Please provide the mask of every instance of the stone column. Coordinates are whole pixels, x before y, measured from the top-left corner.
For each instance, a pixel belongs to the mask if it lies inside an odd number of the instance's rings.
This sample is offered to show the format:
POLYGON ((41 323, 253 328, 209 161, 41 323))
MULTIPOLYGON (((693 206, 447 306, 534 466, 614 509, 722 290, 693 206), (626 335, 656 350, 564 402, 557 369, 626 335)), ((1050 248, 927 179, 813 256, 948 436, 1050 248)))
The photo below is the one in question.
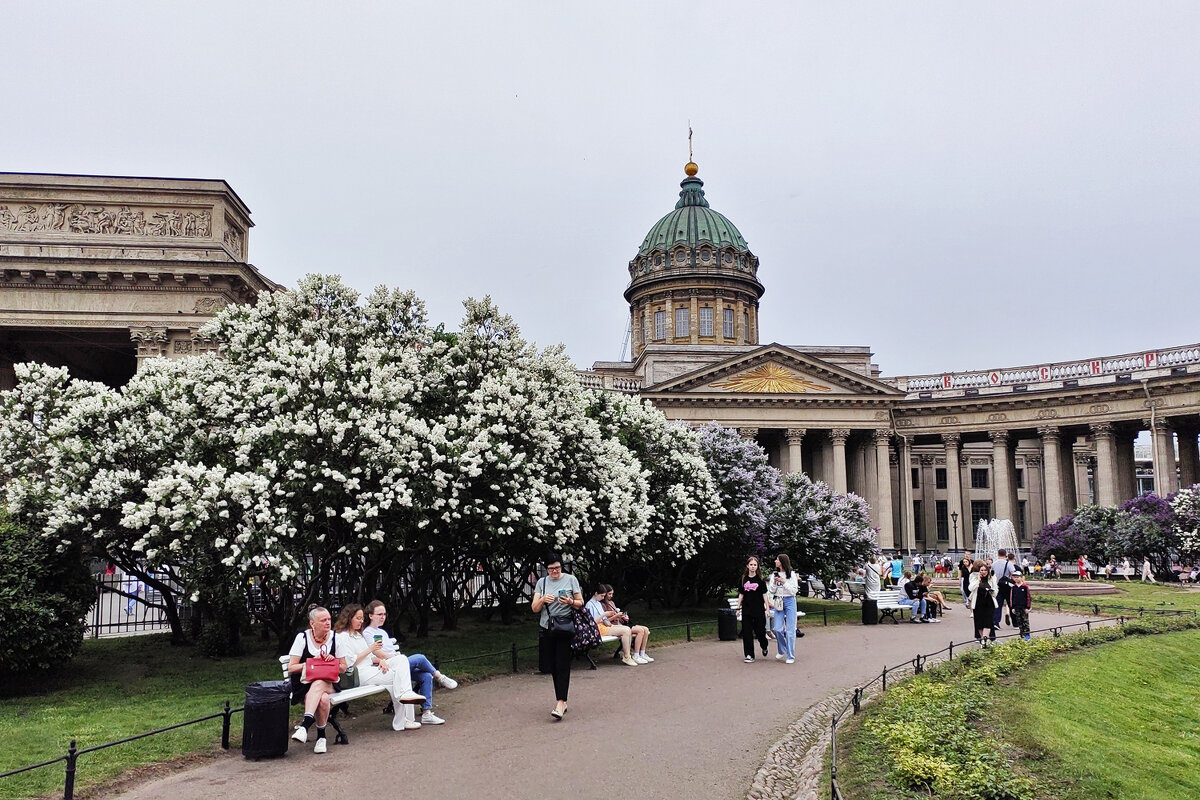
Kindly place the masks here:
POLYGON ((724 318, 724 304, 723 297, 719 294, 716 295, 714 305, 714 334, 716 343, 721 344, 725 343, 723 320, 724 318))
POLYGON ((1015 520, 1015 509, 1013 505, 1013 488, 1014 482, 1010 465, 1008 443, 1009 433, 1005 431, 989 431, 989 437, 993 444, 993 494, 995 519, 1015 520))
POLYGON ((964 503, 964 511, 963 516, 960 520, 961 545, 963 549, 974 550, 975 542, 975 530, 972 524, 972 516, 970 502, 971 494, 970 471, 970 456, 965 452, 960 452, 959 460, 960 468, 960 478, 959 491, 964 503))
POLYGON ((802 441, 807 429, 799 428, 788 428, 785 433, 788 457, 788 471, 791 473, 799 473, 803 471, 802 456, 802 441))
POLYGON ((1026 505, 1026 534, 1027 540, 1031 540, 1044 526, 1048 521, 1045 517, 1045 494, 1043 490, 1043 457, 1035 454, 1027 454, 1024 459, 1025 463, 1026 489, 1027 500, 1026 505))
POLYGON ((915 548, 915 532, 912 483, 911 481, 912 455, 910 440, 904 436, 900 436, 899 475, 899 495, 901 499, 901 537, 902 547, 910 550, 915 548))
POLYGON ((166 327, 130 327, 130 338, 136 345, 137 370, 140 371, 150 359, 157 357, 166 357, 168 353, 168 331, 166 327))
MULTIPOLYGON (((969 514, 965 518, 963 512, 960 460, 961 453, 960 448, 961 436, 957 433, 942 434, 945 451, 945 457, 947 473, 947 494, 948 518, 952 518, 954 514, 958 514, 959 526, 965 524, 969 526, 969 514)), ((956 544, 953 523, 951 523, 951 547, 959 547, 961 542, 965 542, 965 537, 956 544)))
POLYGON ((1156 418, 1151 425, 1151 420, 1144 420, 1145 426, 1151 433, 1154 473, 1155 493, 1162 497, 1178 490, 1178 480, 1174 445, 1171 430, 1164 419, 1156 418))
POLYGON ((924 535, 923 543, 926 550, 933 549, 937 547, 939 541, 937 536, 935 458, 932 454, 923 454, 919 456, 921 489, 919 498, 922 503, 922 513, 921 528, 924 535))
POLYGON ((1137 437, 1137 431, 1114 427, 1114 438, 1116 477, 1116 503, 1121 503, 1136 496, 1137 492, 1136 461, 1134 453, 1134 443, 1137 437))
POLYGON ((1065 514, 1060 458, 1061 454, 1061 441, 1059 428, 1053 426, 1039 427, 1038 432, 1042 440, 1045 514, 1048 523, 1055 522, 1065 514))
POLYGON ((675 323, 674 316, 674 307, 672 294, 669 291, 665 300, 665 342, 669 344, 673 342, 676 335, 674 328, 675 323))
POLYGON ((1115 506, 1117 494, 1115 437, 1112 422, 1092 423, 1090 427, 1096 444, 1096 468, 1095 473, 1096 503, 1103 506, 1115 506))
POLYGON ((1177 426, 1177 436, 1179 452, 1180 480, 1184 488, 1200 483, 1200 451, 1197 444, 1197 428, 1191 425, 1184 424, 1177 426))
POLYGON ((831 434, 833 449, 833 474, 832 487, 838 494, 845 494, 847 490, 847 468, 845 447, 847 439, 852 431, 848 429, 832 429, 831 434))
POLYGON ((1089 487, 1088 472, 1093 460, 1092 455, 1085 451, 1073 451, 1073 458, 1076 482, 1076 494, 1075 503, 1077 507, 1093 504, 1092 491, 1089 487))
POLYGON ((895 537, 893 519, 893 507, 891 487, 890 444, 890 429, 876 429, 873 433, 873 441, 875 446, 877 485, 877 502, 873 509, 875 522, 879 529, 879 547, 886 550, 895 548, 895 537))

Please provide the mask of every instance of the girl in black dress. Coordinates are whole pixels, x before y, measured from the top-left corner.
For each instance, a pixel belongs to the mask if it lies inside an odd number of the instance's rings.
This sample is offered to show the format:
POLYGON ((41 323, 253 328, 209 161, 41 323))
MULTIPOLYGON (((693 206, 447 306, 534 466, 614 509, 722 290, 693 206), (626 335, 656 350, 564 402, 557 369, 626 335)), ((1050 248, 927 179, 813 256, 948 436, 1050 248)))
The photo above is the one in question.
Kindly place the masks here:
POLYGON ((998 602, 998 584, 988 565, 985 563, 980 565, 977 571, 971 573, 969 585, 969 605, 972 611, 976 639, 981 640, 986 630, 989 640, 995 641, 996 637, 993 618, 998 602))
POLYGON ((742 613, 742 634, 745 662, 753 663, 755 659, 754 640, 758 640, 765 658, 768 653, 768 643, 766 635, 766 615, 769 602, 766 598, 767 581, 759 568, 759 561, 757 557, 750 557, 738 588, 739 607, 742 613))

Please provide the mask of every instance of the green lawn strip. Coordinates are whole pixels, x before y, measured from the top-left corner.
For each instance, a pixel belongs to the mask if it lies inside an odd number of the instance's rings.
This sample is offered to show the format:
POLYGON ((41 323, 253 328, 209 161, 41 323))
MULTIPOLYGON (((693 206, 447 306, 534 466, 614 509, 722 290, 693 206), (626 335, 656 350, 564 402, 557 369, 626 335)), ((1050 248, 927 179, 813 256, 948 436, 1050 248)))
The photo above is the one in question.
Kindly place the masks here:
MULTIPOLYGON (((1096 605, 1107 615, 1129 615, 1131 611, 1119 609, 1144 609, 1148 612, 1153 611, 1200 610, 1200 591, 1183 587, 1178 584, 1151 584, 1118 580, 1110 582, 1119 590, 1116 594, 1096 595, 1070 595, 1039 593, 1035 585, 1033 591, 1034 609, 1054 609, 1061 600, 1063 611, 1085 613, 1096 605)), ((1081 583, 1080 588, 1086 587, 1088 583, 1081 583)))
MULTIPOLYGON (((281 679, 275 642, 261 642, 256 635, 244 638, 245 656, 213 660, 196 656, 191 647, 173 647, 164 634, 86 641, 79 656, 59 673, 30 678, 20 696, 0 697, 0 736, 17 745, 0 748, 0 772, 63 756, 72 738, 84 749, 222 711, 226 699, 236 708, 242 705, 246 683, 281 679)), ((422 640, 409 636, 400 646, 405 653, 425 653, 455 679, 473 681, 512 672, 511 647, 518 644, 518 670, 536 669, 537 619, 525 612, 511 626, 467 612, 455 631, 435 631, 422 640), (485 658, 469 658, 481 654, 496 653, 485 658)), ((221 723, 218 719, 82 756, 76 785, 82 789, 96 786, 144 766, 211 751, 219 746, 221 723)), ((702 641, 716 637, 717 609, 647 609, 634 605, 629 609, 635 621, 653 628, 692 622, 692 637, 702 641)), ((65 766, 61 763, 0 780, 0 800, 40 796, 62 791, 65 766)), ((682 626, 653 631, 650 648, 687 639, 687 629, 682 626)), ((387 700, 381 695, 354 703, 355 714, 376 715, 387 700)), ((233 716, 232 747, 240 746, 241 716, 233 716)), ((593 655, 606 657, 608 648, 593 655)))
MULTIPOLYGON (((839 733, 839 780, 848 798, 977 798, 1025 800, 1059 795, 1041 793, 1038 787, 1048 782, 1037 770, 1038 761, 1017 759, 1026 754, 1025 743, 1005 733, 1011 727, 999 721, 993 700, 1007 691, 1000 684, 1005 677, 1020 672, 1028 665, 1058 653, 1146 633, 1200 628, 1200 619, 1190 616, 1179 618, 1144 618, 1132 620, 1124 628, 1106 627, 1056 638, 1038 639, 1028 643, 1019 640, 983 651, 971 650, 893 688, 865 709, 860 729, 839 733)), ((1122 727, 1120 715, 1091 715, 1087 708, 1094 700, 1078 700, 1081 710, 1080 725, 1106 726, 1116 734, 1137 735, 1137 731, 1122 727)), ((1019 697, 1005 701, 1005 709, 1019 708, 1029 700, 1019 697)), ((1076 677, 1075 690, 1092 695, 1089 685, 1076 677)), ((1105 650, 1087 654, 1102 663, 1110 657, 1105 650)), ((1180 717, 1174 735, 1191 730, 1180 717)), ((1109 762, 1114 770, 1128 764, 1127 758, 1109 762)), ((1148 679, 1146 692, 1152 694, 1154 681, 1148 679)), ((1186 700, 1179 700, 1179 708, 1187 711, 1186 700)), ((1142 681, 1157 673, 1140 673, 1142 681)), ((1110 694, 1113 706, 1124 705, 1110 694)), ((1048 711, 1052 717, 1058 710, 1052 706, 1048 711)))
POLYGON ((1189 800, 1200 795, 1200 741, 1196 726, 1196 698, 1200 696, 1200 630, 1150 637, 1131 637, 1096 650, 1055 658, 1017 675, 992 704, 1003 740, 1027 753, 1027 767, 1038 775, 1041 796, 1075 800, 1105 797, 1189 800))

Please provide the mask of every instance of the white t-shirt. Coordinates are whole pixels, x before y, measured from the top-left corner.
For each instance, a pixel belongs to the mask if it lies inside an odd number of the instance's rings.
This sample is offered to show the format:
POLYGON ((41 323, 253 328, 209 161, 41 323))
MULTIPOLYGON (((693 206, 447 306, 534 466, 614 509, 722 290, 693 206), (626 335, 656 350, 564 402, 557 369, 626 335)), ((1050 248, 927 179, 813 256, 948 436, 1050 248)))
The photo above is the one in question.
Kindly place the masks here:
POLYGON ((370 659, 363 659, 363 662, 355 664, 359 655, 368 650, 370 645, 366 638, 361 632, 355 633, 348 631, 342 631, 335 634, 337 639, 336 648, 338 654, 342 656, 348 668, 365 665, 370 659))
POLYGON ((384 629, 368 626, 363 631, 363 635, 365 643, 372 643, 376 637, 380 637, 383 647, 383 653, 386 659, 399 655, 403 655, 396 650, 392 643, 392 638, 384 629))

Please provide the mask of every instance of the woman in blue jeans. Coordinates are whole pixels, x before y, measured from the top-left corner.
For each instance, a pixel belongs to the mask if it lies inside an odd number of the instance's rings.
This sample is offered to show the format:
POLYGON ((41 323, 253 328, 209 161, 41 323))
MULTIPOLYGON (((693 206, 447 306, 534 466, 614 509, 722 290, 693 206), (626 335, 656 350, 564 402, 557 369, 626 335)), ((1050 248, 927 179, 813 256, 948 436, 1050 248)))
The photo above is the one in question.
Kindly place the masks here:
POLYGON ((776 571, 769 582, 769 589, 774 601, 782 601, 782 610, 778 610, 779 602, 774 603, 776 609, 773 613, 772 628, 775 633, 778 652, 775 659, 783 659, 788 665, 795 662, 796 616, 796 595, 798 587, 798 577, 792 570, 789 557, 785 554, 779 554, 775 562, 776 571))
POLYGON ((412 685, 420 688, 418 694, 424 695, 423 712, 420 722, 424 725, 440 725, 446 721, 434 714, 432 710, 433 702, 433 684, 435 679, 441 687, 447 689, 455 689, 459 684, 454 680, 437 671, 425 655, 421 654, 408 655, 412 685))

